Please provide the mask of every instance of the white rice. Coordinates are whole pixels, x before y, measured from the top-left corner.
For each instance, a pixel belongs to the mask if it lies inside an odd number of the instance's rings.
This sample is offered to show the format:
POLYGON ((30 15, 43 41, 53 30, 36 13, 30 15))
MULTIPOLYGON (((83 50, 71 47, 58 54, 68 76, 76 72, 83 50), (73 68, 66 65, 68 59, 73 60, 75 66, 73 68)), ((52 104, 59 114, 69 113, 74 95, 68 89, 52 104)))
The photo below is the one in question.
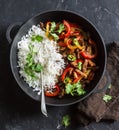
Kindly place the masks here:
POLYGON ((65 64, 61 54, 59 52, 58 46, 56 42, 52 40, 50 40, 45 36, 45 32, 41 29, 39 25, 37 26, 33 25, 31 29, 27 32, 29 33, 27 34, 20 39, 22 40, 18 42, 18 67, 20 67, 19 74, 20 72, 21 77, 23 77, 26 82, 29 86, 34 88, 34 91, 38 91, 38 94, 40 94, 41 90, 41 78, 40 73, 35 73, 35 75, 39 78, 34 80, 33 80, 31 76, 30 76, 25 72, 24 67, 27 62, 26 60, 27 56, 28 55, 30 51, 29 46, 29 44, 32 44, 34 47, 34 51, 38 52, 37 53, 34 57, 34 62, 36 63, 40 63, 43 67, 42 74, 43 72, 43 78, 44 88, 49 87, 49 88, 53 88, 54 86, 58 81, 57 76, 60 76, 65 66, 65 64), (40 43, 37 41, 32 41, 31 39, 33 35, 39 35, 43 37, 42 43, 41 41, 40 43))

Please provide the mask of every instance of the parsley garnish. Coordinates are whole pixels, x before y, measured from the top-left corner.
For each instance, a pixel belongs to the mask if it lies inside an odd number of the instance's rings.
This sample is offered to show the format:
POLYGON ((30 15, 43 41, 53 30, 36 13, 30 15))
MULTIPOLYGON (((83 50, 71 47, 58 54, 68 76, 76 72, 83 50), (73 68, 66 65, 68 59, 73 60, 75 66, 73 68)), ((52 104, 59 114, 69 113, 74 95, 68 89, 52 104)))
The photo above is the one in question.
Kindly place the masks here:
POLYGON ((63 30, 64 32, 65 28, 64 24, 60 24, 58 30, 56 31, 60 34, 63 30))
POLYGON ((103 99, 106 103, 112 99, 112 96, 105 94, 103 97, 103 99))
POLYGON ((66 84, 66 89, 65 90, 66 94, 71 94, 73 96, 77 95, 76 96, 84 95, 86 92, 82 87, 81 83, 79 81, 78 83, 70 84, 71 83, 66 84))
POLYGON ((59 38, 59 36, 55 33, 50 33, 50 36, 51 34, 56 42, 59 38))
POLYGON ((66 116, 63 116, 62 120, 62 124, 66 127, 70 125, 70 123, 71 119, 69 115, 64 115, 66 116))
POLYGON ((33 41, 37 40, 35 41, 42 42, 43 38, 43 37, 39 35, 35 35, 33 36, 32 36, 31 40, 33 41))
POLYGON ((51 22, 51 25, 50 32, 53 32, 54 31, 56 27, 56 23, 55 22, 51 22))
POLYGON ((27 74, 28 75, 32 77, 34 79, 38 78, 37 77, 36 78, 35 73, 41 72, 43 68, 43 67, 40 63, 36 63, 34 62, 34 58, 33 58, 36 53, 36 51, 35 51, 33 46, 30 42, 29 47, 30 52, 27 54, 26 61, 26 63, 24 67, 24 70, 27 74))

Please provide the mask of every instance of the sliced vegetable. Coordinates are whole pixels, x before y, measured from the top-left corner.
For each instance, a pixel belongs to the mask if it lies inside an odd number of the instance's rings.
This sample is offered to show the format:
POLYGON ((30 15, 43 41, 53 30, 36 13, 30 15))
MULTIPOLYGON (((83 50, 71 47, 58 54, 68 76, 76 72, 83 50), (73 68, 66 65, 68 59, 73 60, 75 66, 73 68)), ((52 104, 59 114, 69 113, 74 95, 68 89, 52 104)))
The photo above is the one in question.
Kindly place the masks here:
POLYGON ((75 38, 74 37, 73 42, 77 47, 79 44, 79 43, 77 39, 75 38))
POLYGON ((46 90, 45 93, 46 96, 53 97, 58 95, 60 91, 60 89, 58 85, 55 85, 53 89, 54 90, 46 90))
POLYGON ((97 49, 95 44, 93 44, 94 52, 94 54, 91 54, 85 51, 82 51, 80 54, 86 59, 92 59, 96 57, 97 55, 97 49))
POLYGON ((71 45, 72 41, 71 39, 67 39, 66 42, 68 48, 72 50, 76 49, 78 47, 75 45, 71 45))
POLYGON ((70 77, 66 77, 64 80, 64 82, 65 84, 70 83, 71 83, 71 78, 70 77))
POLYGON ((82 68, 82 62, 80 60, 77 65, 78 69, 81 70, 82 68))
POLYGON ((63 72, 61 78, 61 79, 63 82, 67 74, 70 70, 72 67, 68 67, 70 66, 66 67, 66 68, 63 72))
POLYGON ((50 26, 51 22, 47 22, 46 25, 46 35, 48 38, 50 30, 50 26))
POLYGON ((85 59, 92 59, 96 57, 96 54, 94 54, 92 55, 87 53, 83 51, 80 53, 85 59))
POLYGON ((72 45, 72 39, 67 39, 66 43, 68 48, 72 50, 75 50, 77 48, 81 50, 83 49, 83 46, 80 46, 80 44, 76 45, 72 45))
POLYGON ((69 54, 67 57, 69 61, 75 61, 76 59, 77 58, 73 55, 69 54))
POLYGON ((69 23, 65 20, 64 19, 63 23, 65 27, 67 32, 64 34, 64 37, 69 37, 71 33, 71 27, 69 23))

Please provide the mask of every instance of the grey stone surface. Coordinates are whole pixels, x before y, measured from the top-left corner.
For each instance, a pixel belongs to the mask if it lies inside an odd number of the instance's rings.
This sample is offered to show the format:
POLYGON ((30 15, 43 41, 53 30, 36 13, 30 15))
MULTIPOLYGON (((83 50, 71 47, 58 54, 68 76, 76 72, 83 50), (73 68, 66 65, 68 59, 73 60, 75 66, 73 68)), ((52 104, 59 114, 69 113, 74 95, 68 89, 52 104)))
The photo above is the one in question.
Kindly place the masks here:
POLYGON ((78 123, 73 121, 71 127, 64 128, 61 124, 61 120, 63 115, 68 114, 73 114, 73 110, 75 107, 75 105, 68 107, 47 107, 49 115, 47 118, 42 115, 40 111, 40 103, 36 102, 31 99, 19 88, 12 75, 9 64, 9 54, 10 46, 7 41, 5 37, 5 33, 8 26, 13 23, 18 22, 23 22, 30 18, 36 14, 42 11, 51 10, 56 10, 54 9, 60 10, 62 9, 74 11, 84 16, 90 20, 98 29, 102 35, 106 45, 113 41, 119 41, 119 0, 0 0, 0 130, 58 130, 56 129, 65 130, 119 130, 119 122, 109 122, 93 123, 86 127, 81 127, 78 123))

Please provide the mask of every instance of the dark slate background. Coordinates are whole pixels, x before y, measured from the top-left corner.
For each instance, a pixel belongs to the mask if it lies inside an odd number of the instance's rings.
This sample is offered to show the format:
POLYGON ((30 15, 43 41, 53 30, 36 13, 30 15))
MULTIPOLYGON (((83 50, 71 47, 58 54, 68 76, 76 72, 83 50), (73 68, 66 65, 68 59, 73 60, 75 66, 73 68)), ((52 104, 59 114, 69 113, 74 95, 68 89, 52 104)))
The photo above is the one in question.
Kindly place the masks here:
MULTIPOLYGON (((33 100, 26 95, 18 86, 13 77, 10 69, 9 60, 9 54, 10 46, 7 41, 5 36, 8 26, 16 22, 23 22, 30 18, 36 14, 42 11, 51 10, 59 10, 63 9, 77 12, 89 19, 99 30, 103 37, 106 45, 113 41, 119 41, 119 0, 0 0, 0 130, 57 130, 57 126, 61 123, 62 116, 66 114, 72 114, 75 107, 75 105, 68 107, 53 107, 47 106, 49 116, 48 118, 44 117, 40 111, 40 103, 33 100)), ((72 123, 70 127, 65 128, 62 126, 58 129, 63 130, 115 130, 119 130, 119 122, 107 122, 93 123, 86 127, 81 126, 76 122, 72 121, 72 123)))

